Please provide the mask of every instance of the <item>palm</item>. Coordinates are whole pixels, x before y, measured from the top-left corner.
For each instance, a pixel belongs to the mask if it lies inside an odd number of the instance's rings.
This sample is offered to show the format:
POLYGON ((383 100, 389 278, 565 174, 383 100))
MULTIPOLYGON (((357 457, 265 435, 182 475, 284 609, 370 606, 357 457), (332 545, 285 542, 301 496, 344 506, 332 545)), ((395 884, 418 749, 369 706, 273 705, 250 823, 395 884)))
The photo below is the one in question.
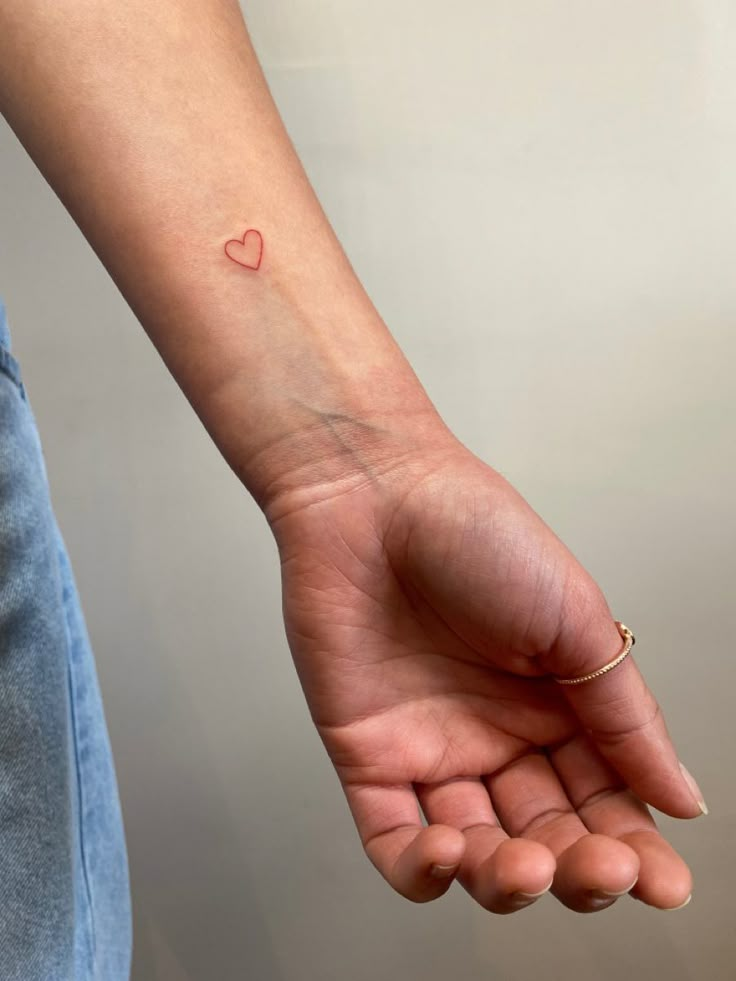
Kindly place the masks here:
MULTIPOLYGON (((283 520, 277 534, 281 551, 287 635, 313 718, 339 775, 368 854, 387 879, 403 894, 418 900, 434 898, 446 889, 451 879, 430 876, 429 865, 459 866, 458 878, 483 905, 500 913, 520 908, 510 893, 542 891, 555 873, 554 893, 572 909, 591 910, 590 889, 625 890, 638 873, 637 894, 656 905, 677 905, 690 888, 687 868, 658 834, 656 862, 669 863, 670 881, 640 873, 650 857, 654 821, 617 770, 621 746, 616 740, 601 753, 563 691, 549 676, 554 664, 560 674, 579 675, 583 648, 564 659, 564 627, 584 640, 590 633, 591 616, 614 625, 601 593, 573 556, 504 479, 466 452, 426 476, 379 493, 373 485, 310 506, 283 520), (431 827, 421 831, 417 798, 431 827), (579 801, 589 812, 575 813, 579 801)), ((645 792, 651 760, 643 754, 627 763, 627 783, 645 792)), ((613 626, 613 644, 594 666, 611 658, 618 636, 613 626)))

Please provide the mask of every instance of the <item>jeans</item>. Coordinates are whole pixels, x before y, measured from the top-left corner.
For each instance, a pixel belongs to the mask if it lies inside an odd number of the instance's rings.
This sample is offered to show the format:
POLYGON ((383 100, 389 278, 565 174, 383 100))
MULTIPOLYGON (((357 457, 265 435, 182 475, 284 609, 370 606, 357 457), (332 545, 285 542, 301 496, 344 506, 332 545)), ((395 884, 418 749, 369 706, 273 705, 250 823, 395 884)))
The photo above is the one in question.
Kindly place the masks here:
POLYGON ((0 301, 0 981, 129 981, 132 930, 126 845, 115 773, 93 656, 69 558, 52 507, 40 439, 17 360, 13 356, 4 306, 0 301))

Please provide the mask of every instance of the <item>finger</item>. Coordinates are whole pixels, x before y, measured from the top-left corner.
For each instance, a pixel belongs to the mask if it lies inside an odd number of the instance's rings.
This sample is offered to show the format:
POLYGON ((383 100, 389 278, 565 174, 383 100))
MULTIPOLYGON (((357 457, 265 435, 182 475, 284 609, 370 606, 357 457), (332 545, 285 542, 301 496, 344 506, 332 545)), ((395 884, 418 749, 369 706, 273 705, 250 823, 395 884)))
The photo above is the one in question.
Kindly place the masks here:
POLYGON ((569 800, 549 760, 543 752, 533 751, 517 759, 498 772, 485 778, 493 806, 503 827, 509 835, 539 842, 548 847, 557 860, 552 892, 563 904, 578 912, 591 912, 612 904, 617 896, 631 888, 639 873, 639 860, 635 851, 627 844, 610 837, 598 834, 590 834, 569 800))
POLYGON ((427 821, 451 826, 463 832, 466 840, 466 849, 456 879, 480 905, 491 912, 502 914, 513 912, 532 904, 550 888, 555 870, 555 858, 547 848, 536 842, 510 838, 501 827, 493 810, 487 789, 480 778, 460 778, 433 785, 416 785, 415 789, 427 821))
POLYGON ((414 902, 426 902, 437 898, 447 891, 461 862, 465 847, 465 839, 457 829, 439 825, 423 828, 416 795, 410 785, 387 786, 359 784, 343 784, 344 790, 367 856, 381 874, 398 893, 414 902))
POLYGON ((632 896, 660 909, 673 909, 681 907, 692 892, 692 876, 685 862, 662 836, 646 805, 626 786, 619 775, 607 762, 587 734, 581 733, 559 747, 549 751, 549 758, 572 805, 590 832, 615 837, 632 847, 639 857, 640 865, 638 880, 632 892, 632 896))
MULTIPOLYGON (((614 767, 638 797, 671 816, 689 819, 707 812, 689 786, 687 778, 683 773, 660 707, 644 680, 633 657, 630 653, 620 664, 605 674, 580 684, 559 686, 582 724, 588 730, 603 755, 614 767)), ((589 616, 584 606, 580 612, 572 613, 564 619, 558 637, 549 652, 538 656, 539 662, 557 677, 566 678, 578 677, 596 670, 611 660, 622 650, 623 640, 609 612, 598 612, 589 616)))
POLYGON ((687 905, 692 895, 692 876, 686 864, 670 845, 660 835, 644 831, 626 833, 621 839, 636 851, 639 856, 642 869, 646 870, 645 880, 641 887, 639 883, 631 890, 632 897, 660 909, 675 910, 687 905))

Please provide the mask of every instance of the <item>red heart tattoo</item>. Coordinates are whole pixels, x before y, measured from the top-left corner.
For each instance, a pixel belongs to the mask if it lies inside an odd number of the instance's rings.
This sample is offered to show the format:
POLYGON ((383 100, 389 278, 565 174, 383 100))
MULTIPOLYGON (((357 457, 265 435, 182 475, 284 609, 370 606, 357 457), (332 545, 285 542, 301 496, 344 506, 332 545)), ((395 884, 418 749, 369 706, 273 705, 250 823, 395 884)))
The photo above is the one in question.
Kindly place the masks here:
POLYGON ((263 252, 263 239, 261 233, 255 229, 248 229, 241 240, 237 239, 227 241, 224 247, 226 255, 235 262, 249 269, 258 270, 261 263, 263 252))

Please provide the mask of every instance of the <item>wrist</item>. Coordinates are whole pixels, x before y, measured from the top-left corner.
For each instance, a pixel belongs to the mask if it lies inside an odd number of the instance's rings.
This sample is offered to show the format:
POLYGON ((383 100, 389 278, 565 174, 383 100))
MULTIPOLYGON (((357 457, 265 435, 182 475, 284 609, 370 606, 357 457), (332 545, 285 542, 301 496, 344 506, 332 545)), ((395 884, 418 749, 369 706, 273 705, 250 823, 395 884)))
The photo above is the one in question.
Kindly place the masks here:
POLYGON ((454 440, 408 362, 355 275, 336 241, 327 236, 310 264, 292 264, 285 243, 273 247, 256 275, 243 275, 243 269, 213 253, 183 267, 169 254, 157 262, 167 275, 159 277, 166 286, 147 293, 147 307, 139 315, 154 343, 225 459, 272 523, 280 514, 405 467, 421 452, 454 440))
POLYGON ((282 516, 370 482, 378 484, 416 467, 429 454, 458 445, 401 353, 392 363, 371 356, 368 346, 348 364, 332 364, 329 378, 319 369, 314 379, 307 375, 271 384, 261 375, 254 394, 254 380, 247 370, 235 371, 210 398, 207 412, 211 420, 220 420, 220 425, 207 425, 223 455, 272 525, 282 516))

